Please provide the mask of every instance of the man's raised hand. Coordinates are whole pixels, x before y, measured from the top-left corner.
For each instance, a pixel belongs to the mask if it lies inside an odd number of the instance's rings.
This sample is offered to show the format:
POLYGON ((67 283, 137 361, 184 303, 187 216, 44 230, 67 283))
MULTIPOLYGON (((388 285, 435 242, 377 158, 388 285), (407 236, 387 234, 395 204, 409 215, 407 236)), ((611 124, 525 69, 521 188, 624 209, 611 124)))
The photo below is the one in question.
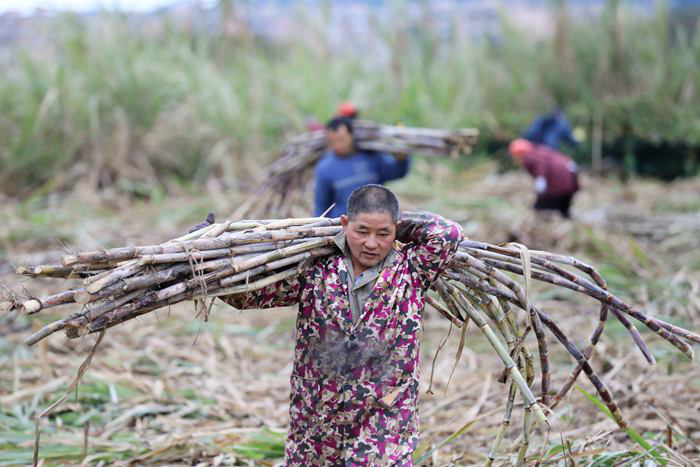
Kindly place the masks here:
POLYGON ((191 233, 197 231, 201 229, 209 226, 215 223, 215 216, 214 212, 210 212, 207 216, 204 222, 198 224, 191 228, 187 233, 191 233))

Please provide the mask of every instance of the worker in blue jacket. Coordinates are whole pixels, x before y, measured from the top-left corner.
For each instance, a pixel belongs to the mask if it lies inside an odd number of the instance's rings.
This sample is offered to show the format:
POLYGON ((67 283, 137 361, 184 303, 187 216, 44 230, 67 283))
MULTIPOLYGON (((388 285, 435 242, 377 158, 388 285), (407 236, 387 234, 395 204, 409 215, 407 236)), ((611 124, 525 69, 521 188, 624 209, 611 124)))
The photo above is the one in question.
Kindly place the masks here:
POLYGON ((350 117, 334 117, 326 126, 328 150, 316 165, 315 178, 314 211, 317 216, 327 211, 330 206, 336 204, 327 214, 328 217, 336 217, 345 214, 348 198, 355 189, 368 184, 382 184, 388 181, 402 178, 408 173, 409 161, 408 157, 395 157, 390 154, 370 151, 361 151, 356 148, 353 137, 353 122, 350 117))
POLYGON ((561 142, 565 143, 576 149, 578 142, 574 135, 569 122, 562 109, 557 107, 551 113, 537 117, 522 135, 523 138, 535 144, 545 145, 558 151, 562 151, 561 142))

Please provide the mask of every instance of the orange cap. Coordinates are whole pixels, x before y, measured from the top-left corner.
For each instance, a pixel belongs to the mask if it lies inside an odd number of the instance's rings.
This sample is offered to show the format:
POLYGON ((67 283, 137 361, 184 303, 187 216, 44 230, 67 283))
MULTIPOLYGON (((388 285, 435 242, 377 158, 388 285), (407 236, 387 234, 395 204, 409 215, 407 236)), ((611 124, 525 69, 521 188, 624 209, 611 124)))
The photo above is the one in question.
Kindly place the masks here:
POLYGON ((357 115, 358 111, 354 104, 348 101, 342 102, 339 106, 337 110, 337 115, 344 117, 354 117, 357 115))
POLYGON ((531 142, 525 139, 520 138, 511 142, 509 146, 509 151, 512 157, 521 157, 532 150, 534 146, 531 142))

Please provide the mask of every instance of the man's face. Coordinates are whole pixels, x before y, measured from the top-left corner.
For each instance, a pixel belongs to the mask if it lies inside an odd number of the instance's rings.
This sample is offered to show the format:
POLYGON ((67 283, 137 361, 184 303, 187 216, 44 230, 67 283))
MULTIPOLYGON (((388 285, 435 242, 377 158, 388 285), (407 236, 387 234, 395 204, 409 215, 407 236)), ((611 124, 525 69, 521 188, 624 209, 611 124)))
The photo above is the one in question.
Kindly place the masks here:
POLYGON ((352 134, 350 132, 347 127, 341 125, 335 130, 327 130, 327 142, 330 149, 340 156, 345 156, 353 153, 354 147, 352 134))
POLYGON ((341 216, 341 223, 344 229, 346 239, 351 255, 355 274, 359 274, 381 262, 389 254, 396 236, 396 224, 392 221, 391 214, 385 211, 370 213, 359 213, 352 222, 346 215, 341 216))

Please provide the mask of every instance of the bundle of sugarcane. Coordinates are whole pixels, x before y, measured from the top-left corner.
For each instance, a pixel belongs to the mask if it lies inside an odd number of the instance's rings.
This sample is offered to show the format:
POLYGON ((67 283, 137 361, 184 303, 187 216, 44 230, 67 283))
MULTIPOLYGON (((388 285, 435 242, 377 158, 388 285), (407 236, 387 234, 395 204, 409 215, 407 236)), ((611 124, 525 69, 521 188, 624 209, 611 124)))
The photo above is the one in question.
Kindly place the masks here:
MULTIPOLYGON (((589 361, 610 313, 625 327, 647 361, 653 365, 654 359, 631 319, 637 320, 692 359, 693 353, 690 342, 700 343, 700 335, 647 315, 624 302, 608 291, 604 280, 593 267, 574 258, 542 251, 532 251, 519 244, 496 245, 465 239, 450 265, 433 284, 426 303, 461 330, 460 353, 464 345, 467 325, 471 320, 481 330, 504 363, 500 381, 511 383, 502 426, 488 458, 495 459, 519 391, 524 403, 525 420, 519 457, 521 461, 526 454, 532 414, 541 422, 547 423, 542 406, 555 407, 583 372, 596 389, 620 427, 625 428, 626 423, 610 393, 592 367, 589 361), (587 296, 598 302, 597 325, 585 349, 580 349, 559 327, 556 320, 531 301, 528 294, 532 279, 587 296), (576 361, 577 365, 565 383, 555 391, 551 388, 547 330, 576 361), (531 391, 535 377, 535 357, 525 341, 531 330, 536 337, 539 357, 541 395, 538 400, 531 391), (511 277, 522 276, 522 284, 511 277), (523 310, 519 320, 516 309, 523 310)), ((62 329, 72 338, 104 330, 152 311, 182 301, 193 300, 197 311, 206 317, 212 305, 205 302, 207 298, 245 293, 302 273, 313 259, 335 253, 333 238, 342 229, 338 219, 316 218, 257 220, 218 223, 162 244, 79 252, 62 257, 61 264, 20 268, 19 273, 35 276, 82 278, 82 285, 48 297, 30 299, 15 305, 29 315, 70 302, 82 305, 82 309, 44 327, 25 341, 31 345, 62 329)), ((419 221, 419 215, 404 213, 402 219, 419 221)))
MULTIPOLYGON (((295 207, 303 209, 303 215, 310 211, 308 190, 315 165, 326 149, 325 131, 319 130, 298 135, 285 145, 276 161, 265 169, 263 181, 234 213, 231 217, 238 219, 246 217, 279 216, 285 217, 298 214, 294 212, 295 207)), ((358 120, 353 123, 353 137, 358 150, 383 152, 397 155, 418 154, 430 156, 454 156, 470 153, 479 133, 474 129, 447 130, 384 125, 358 120)))

